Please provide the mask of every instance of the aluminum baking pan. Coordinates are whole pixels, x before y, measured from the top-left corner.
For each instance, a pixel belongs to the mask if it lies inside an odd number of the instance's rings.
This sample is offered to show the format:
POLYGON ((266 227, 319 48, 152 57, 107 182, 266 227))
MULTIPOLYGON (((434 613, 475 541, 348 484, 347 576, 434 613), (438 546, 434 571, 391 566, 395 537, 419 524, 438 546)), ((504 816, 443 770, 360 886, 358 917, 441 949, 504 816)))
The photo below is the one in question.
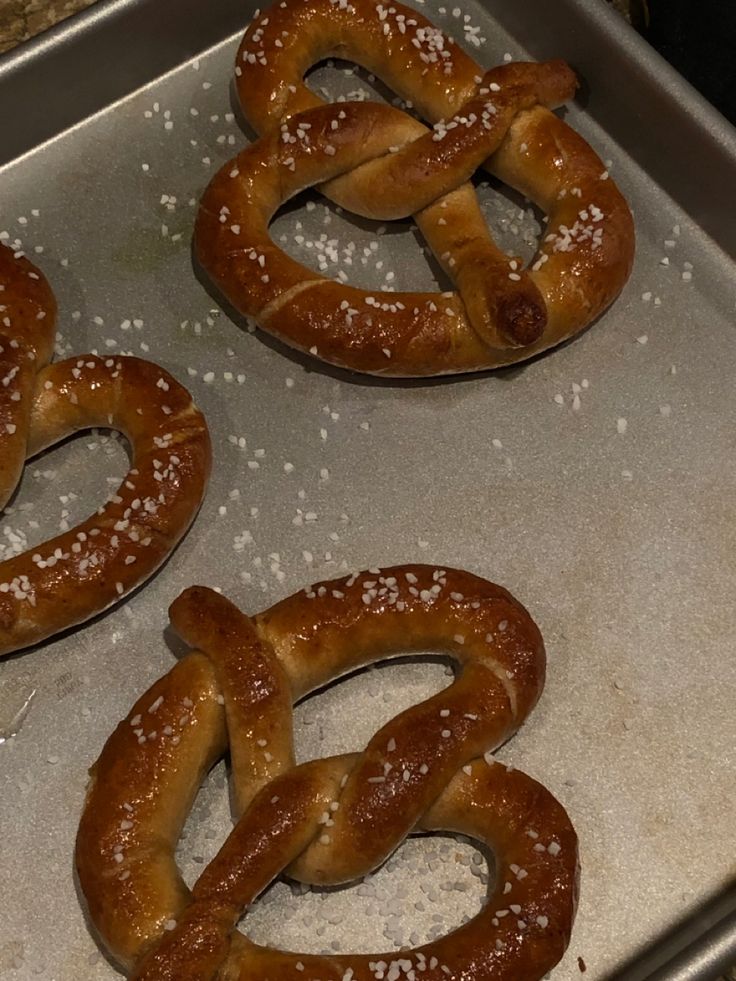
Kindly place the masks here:
MULTIPOLYGON (((554 978, 628 978, 711 978, 727 963, 736 942, 732 922, 734 742, 733 684, 736 433, 733 391, 734 239, 727 206, 736 173, 733 130, 631 32, 591 2, 463 3, 482 43, 469 49, 487 66, 510 54, 567 57, 584 77, 583 96, 568 117, 598 149, 633 205, 639 233, 633 278, 615 307, 577 341, 520 369, 445 382, 402 383, 357 379, 296 357, 231 323, 193 273, 189 248, 194 206, 212 172, 245 142, 229 100, 233 52, 248 4, 157 1, 101 3, 0 62, 0 231, 21 239, 55 286, 60 306, 60 351, 131 350, 160 362, 190 387, 212 427, 217 462, 207 501, 188 538, 155 580, 115 611, 39 649, 0 663, 0 730, 6 730, 32 690, 36 692, 17 735, 1 743, 0 855, 5 903, 0 925, 0 976, 104 979, 116 976, 89 935, 73 885, 72 850, 88 766, 135 697, 173 662, 164 638, 167 606, 180 589, 196 581, 219 586, 253 612, 313 580, 350 568, 417 560, 462 566, 505 584, 528 606, 543 630, 549 654, 548 684, 539 708, 501 755, 542 781, 566 804, 582 838, 582 899, 571 945, 554 978)), ((247 919, 259 940, 304 949, 354 942, 369 950, 453 926, 482 902, 483 882, 467 872, 473 848, 425 838, 409 845, 361 891, 297 895, 277 884, 247 919), (397 896, 433 882, 442 901, 403 919, 391 912, 397 896)), ((7 551, 20 531, 31 546, 63 521, 83 517, 125 466, 120 442, 92 433, 32 462, 0 540, 7 551)), ((297 738, 303 756, 360 748, 379 723, 445 682, 441 665, 411 662, 362 674, 307 702, 299 709, 297 738)), ((434 279, 406 222, 379 236, 374 225, 353 225, 314 196, 295 203, 275 224, 290 250, 309 263, 329 218, 329 235, 378 254, 399 288, 431 288, 434 279), (295 221, 302 222, 303 246, 294 241, 295 221)), ((199 797, 180 855, 189 881, 228 828, 228 809, 220 767, 199 797)), ((532 212, 483 183, 478 194, 503 243, 524 250, 538 231, 532 212)), ((344 95, 370 87, 363 77, 325 67, 314 81, 344 95)), ((462 33, 462 20, 433 2, 424 8, 444 26, 462 33)), ((384 272, 355 263, 350 276, 375 290, 384 272)))

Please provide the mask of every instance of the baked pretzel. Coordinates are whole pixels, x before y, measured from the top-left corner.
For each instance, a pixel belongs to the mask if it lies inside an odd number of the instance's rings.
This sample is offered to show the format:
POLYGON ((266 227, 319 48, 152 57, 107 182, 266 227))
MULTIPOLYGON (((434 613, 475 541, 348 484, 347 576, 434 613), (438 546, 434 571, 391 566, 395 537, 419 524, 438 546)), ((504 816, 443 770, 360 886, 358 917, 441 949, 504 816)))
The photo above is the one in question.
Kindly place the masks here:
POLYGON ((310 587, 250 619, 220 594, 201 586, 188 589, 170 607, 171 625, 193 650, 145 693, 109 738, 94 768, 77 838, 76 865, 91 919, 112 956, 138 981, 228 978, 243 981, 365 981, 380 977, 420 977, 432 981, 533 981, 557 963, 568 943, 577 900, 577 841, 565 810, 540 784, 495 762, 488 752, 512 735, 530 713, 544 685, 545 659, 542 637, 528 613, 507 591, 469 573, 418 564, 367 572, 310 587), (243 912, 281 871, 302 882, 331 886, 371 873, 413 831, 454 830, 488 843, 497 853, 496 885, 483 911, 458 930, 425 946, 395 954, 319 956, 281 952, 252 943, 234 928, 243 912), (383 725, 362 752, 294 765, 292 703, 345 673, 396 654, 438 648, 450 653, 460 668, 451 686, 383 725), (203 776, 230 746, 237 825, 190 893, 175 866, 175 846, 203 776))
POLYGON ((50 365, 54 345, 56 306, 49 283, 27 258, 0 245, 0 508, 8 502, 19 480, 25 460, 79 430, 97 426, 118 429, 131 441, 132 465, 115 494, 87 520, 39 546, 0 562, 0 656, 43 640, 104 610, 151 576, 186 532, 203 499, 212 459, 206 421, 193 404, 189 393, 161 367, 133 357, 112 356, 104 358, 86 354, 50 365))
POLYGON ((281 0, 252 22, 237 53, 236 83, 244 115, 261 138, 220 170, 203 194, 193 241, 199 262, 232 305, 285 342, 333 364, 368 373, 399 376, 437 375, 492 368, 526 359, 581 332, 616 298, 630 274, 634 248, 633 222, 627 204, 590 145, 550 111, 572 97, 578 82, 564 62, 506 64, 486 72, 421 14, 395 1, 388 5, 376 0, 281 0), (412 215, 457 293, 385 293, 358 289, 327 279, 290 258, 269 238, 268 223, 280 205, 300 191, 315 184, 332 201, 365 218, 392 219, 412 215), (502 252, 491 239, 469 178, 480 165, 539 206, 547 217, 547 231, 530 267, 502 252), (372 102, 326 104, 304 85, 303 76, 317 61, 332 56, 353 60, 377 75, 433 125, 432 131, 398 109, 372 102))

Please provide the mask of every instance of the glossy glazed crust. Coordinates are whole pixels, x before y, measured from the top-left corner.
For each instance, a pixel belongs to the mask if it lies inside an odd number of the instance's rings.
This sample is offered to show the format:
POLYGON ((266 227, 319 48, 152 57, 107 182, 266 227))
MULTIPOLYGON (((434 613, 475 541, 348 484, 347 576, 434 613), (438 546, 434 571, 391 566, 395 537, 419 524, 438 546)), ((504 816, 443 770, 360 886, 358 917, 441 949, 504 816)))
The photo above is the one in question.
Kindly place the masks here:
POLYGON ((0 244, 0 508, 6 504, 18 483, 27 454, 28 429, 36 374, 52 359, 56 322, 56 302, 50 287, 42 273, 24 256, 0 244))
POLYGON ((139 700, 108 741, 95 766, 77 840, 77 868, 92 920, 110 951, 134 977, 151 981, 215 978, 372 980, 374 962, 408 956, 426 978, 501 979, 535 981, 559 960, 569 939, 577 898, 577 848, 575 834, 563 808, 538 783, 481 755, 514 732, 535 704, 544 680, 544 650, 540 634, 525 609, 505 590, 468 573, 426 566, 401 566, 314 585, 250 620, 223 596, 202 587, 189 588, 170 608, 172 626, 197 651, 183 659, 139 700), (499 872, 495 892, 481 914, 456 932, 418 950, 395 955, 324 957, 287 954, 254 946, 233 930, 243 911, 281 870, 304 882, 328 884, 350 881, 376 868, 412 831, 442 829, 461 831, 489 844, 497 854, 499 872), (291 705, 300 696, 363 664, 410 650, 446 650, 460 666, 453 685, 388 722, 361 753, 294 766, 291 705), (240 819, 225 844, 188 895, 174 863, 176 843, 200 780, 228 742, 233 753, 233 780, 240 819))
MULTIPOLYGON (((13 422, 0 431, 0 460, 22 453, 22 461, 77 431, 93 427, 116 428, 128 438, 132 456, 130 469, 116 492, 87 520, 37 547, 0 562, 0 656, 27 647, 94 616, 123 597, 153 574, 184 535, 202 502, 211 466, 211 449, 207 425, 185 388, 159 366, 133 357, 84 355, 45 366, 39 363, 51 356, 47 343, 38 341, 27 325, 53 323, 55 307, 50 289, 42 278, 30 278, 31 264, 0 248, 0 267, 9 314, 2 343, 10 352, 20 352, 21 366, 0 388, 13 412, 13 422), (17 329, 18 347, 11 346, 17 329), (47 315, 38 321, 38 311, 47 315)), ((15 464, 2 472, 11 493, 20 475, 15 464)))
POLYGON ((401 376, 446 374, 496 367, 525 359, 574 335, 594 320, 617 296, 630 273, 634 247, 633 221, 625 201, 588 144, 548 110, 571 98, 577 81, 564 62, 505 65, 486 73, 418 13, 397 3, 388 8, 373 0, 337 5, 325 0, 283 0, 252 23, 241 45, 236 68, 239 96, 247 119, 263 137, 219 171, 203 197, 195 231, 195 250, 199 261, 232 305, 286 342, 331 363, 362 372, 401 376), (457 291, 445 294, 371 293, 329 280, 289 258, 268 236, 268 223, 279 206, 295 193, 316 183, 330 199, 364 217, 391 218, 411 214, 457 291), (529 269, 500 251, 491 239, 468 178, 480 164, 538 204, 548 218, 545 238, 529 269), (356 61, 375 73, 435 125, 433 133, 405 114, 378 103, 325 104, 304 85, 303 75, 317 60, 334 55, 356 61))

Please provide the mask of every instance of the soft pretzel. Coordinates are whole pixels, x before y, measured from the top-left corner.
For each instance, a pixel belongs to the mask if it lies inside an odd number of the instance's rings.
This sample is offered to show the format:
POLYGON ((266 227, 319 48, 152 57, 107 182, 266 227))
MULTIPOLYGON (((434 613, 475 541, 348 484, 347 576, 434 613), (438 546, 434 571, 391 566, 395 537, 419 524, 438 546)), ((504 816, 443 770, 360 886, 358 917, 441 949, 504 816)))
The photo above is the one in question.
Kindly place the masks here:
POLYGON ((466 572, 410 564, 314 585, 250 619, 219 593, 199 586, 185 591, 169 609, 174 630, 194 649, 143 695, 108 740, 94 768, 77 840, 76 865, 91 919, 112 956, 138 981, 187 981, 222 978, 244 981, 366 981, 380 977, 420 977, 432 981, 537 981, 559 960, 567 945, 577 904, 577 837, 563 808, 543 787, 524 774, 495 763, 489 752, 514 733, 535 705, 544 684, 545 656, 541 635, 526 610, 505 590, 466 572), (483 911, 458 930, 425 946, 395 954, 321 956, 285 953, 255 945, 235 930, 240 915, 282 870, 299 881, 324 885, 347 882, 374 870, 411 832, 443 829, 464 833, 490 845, 497 855, 496 884, 483 911), (362 752, 294 765, 292 704, 309 692, 361 666, 402 652, 443 649, 458 663, 457 678, 449 687, 382 726, 362 752), (177 841, 204 774, 230 746, 237 825, 190 893, 179 874, 174 858, 177 841))
POLYGON ((111 427, 125 433, 131 445, 132 465, 115 494, 87 520, 39 546, 0 562, 0 656, 43 640, 104 610, 151 576, 185 533, 202 502, 210 468, 211 452, 207 425, 186 391, 171 375, 152 363, 132 357, 114 356, 103 358, 87 354, 49 365, 55 336, 55 302, 45 277, 24 257, 0 245, 0 507, 6 503, 16 487, 25 460, 77 431, 92 427, 111 427))
POLYGON ((507 64, 486 72, 418 12, 393 1, 389 7, 378 0, 281 0, 252 22, 239 49, 236 71, 238 95, 246 117, 261 138, 218 172, 203 196, 194 235, 197 259, 233 306, 287 343, 331 363, 362 372, 400 376, 436 375, 491 368, 523 360, 579 333, 617 297, 631 270, 634 246, 633 222, 626 203, 591 146, 550 111, 573 96, 577 82, 564 62, 507 64), (268 224, 281 203, 313 184, 334 202, 364 217, 386 219, 412 216, 458 292, 444 293, 386 293, 357 289, 321 276, 287 256, 269 237, 268 224), (547 218, 546 232, 529 269, 494 245, 468 178, 480 166, 540 206, 547 218), (304 74, 319 60, 332 56, 349 59, 371 70, 434 125, 431 131, 398 109, 372 102, 326 104, 303 84, 304 74))

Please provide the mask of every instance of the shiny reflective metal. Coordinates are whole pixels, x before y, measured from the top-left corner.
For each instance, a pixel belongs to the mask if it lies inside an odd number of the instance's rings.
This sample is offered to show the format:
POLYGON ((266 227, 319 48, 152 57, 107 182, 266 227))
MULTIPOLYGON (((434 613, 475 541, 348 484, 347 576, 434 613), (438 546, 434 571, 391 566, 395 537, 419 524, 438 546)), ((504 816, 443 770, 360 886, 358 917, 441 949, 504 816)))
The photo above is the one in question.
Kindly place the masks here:
MULTIPOLYGON (((733 129, 607 8, 585 0, 466 3, 463 8, 486 41, 470 51, 488 66, 510 54, 567 58, 584 78, 581 98, 568 117, 599 150, 632 203, 638 227, 638 253, 632 280, 613 309, 574 343, 512 371, 434 383, 384 383, 331 371, 231 322, 192 270, 189 244, 195 202, 213 171, 246 142, 228 99, 233 53, 252 6, 229 0, 115 0, 97 5, 0 61, 0 231, 21 239, 51 279, 59 300, 63 352, 131 350, 157 360, 190 386, 214 430, 215 469, 207 501, 191 533, 159 576, 121 608, 39 649, 0 662, 0 719, 5 725, 33 690, 38 691, 18 732, 0 746, 0 865, 4 878, 0 965, 11 977, 114 978, 87 931, 72 877, 72 848, 88 767, 136 697, 173 662, 165 609, 181 589, 195 581, 220 586, 247 610, 256 610, 309 582, 352 568, 418 560, 463 566, 506 585, 527 605, 542 627, 549 654, 548 687, 530 723, 498 754, 543 781, 566 804, 581 836, 582 898, 571 947, 553 977, 629 980, 714 978, 736 955, 733 891, 736 716, 733 711, 736 571, 735 319, 736 309, 736 140, 733 129)), ((59 524, 85 516, 124 468, 121 444, 93 433, 30 464, 13 512, 2 519, 2 548, 21 530, 32 548, 59 524)), ((359 747, 382 720, 442 684, 441 670, 403 665, 346 682, 299 709, 302 757, 359 747)), ((320 235, 356 245, 349 277, 376 290, 392 268, 397 288, 431 288, 434 278, 405 222, 379 236, 376 227, 323 208, 299 201, 274 223, 292 253, 311 262, 320 235), (383 269, 361 259, 376 241, 383 269), (305 241, 293 242, 297 219, 305 241)), ((229 825, 220 771, 199 797, 180 856, 189 882, 229 825)), ((298 945, 315 939, 292 905, 326 897, 295 897, 279 886, 248 918, 262 939, 298 945)), ((484 208, 506 247, 523 252, 536 224, 522 202, 483 186, 484 208)), ((376 947, 351 891, 340 902, 350 941, 376 947)), ((315 80, 347 95, 366 80, 320 68, 315 80)), ((450 924, 470 909, 461 892, 447 891, 440 908, 450 924)), ((446 28, 463 35, 462 19, 432 0, 425 9, 446 28)))

